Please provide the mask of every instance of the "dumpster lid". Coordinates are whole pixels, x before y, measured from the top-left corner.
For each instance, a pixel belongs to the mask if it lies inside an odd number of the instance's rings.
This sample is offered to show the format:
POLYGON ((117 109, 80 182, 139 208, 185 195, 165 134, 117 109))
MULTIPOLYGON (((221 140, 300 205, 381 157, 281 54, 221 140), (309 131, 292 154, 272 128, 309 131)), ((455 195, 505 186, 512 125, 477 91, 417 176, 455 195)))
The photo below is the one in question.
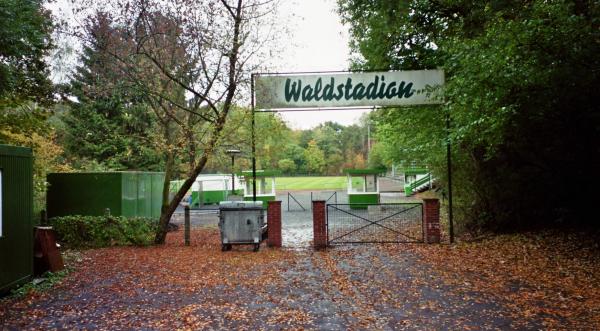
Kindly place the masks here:
POLYGON ((247 209, 258 208, 262 208, 262 201, 222 201, 220 202, 219 203, 219 209, 247 209))

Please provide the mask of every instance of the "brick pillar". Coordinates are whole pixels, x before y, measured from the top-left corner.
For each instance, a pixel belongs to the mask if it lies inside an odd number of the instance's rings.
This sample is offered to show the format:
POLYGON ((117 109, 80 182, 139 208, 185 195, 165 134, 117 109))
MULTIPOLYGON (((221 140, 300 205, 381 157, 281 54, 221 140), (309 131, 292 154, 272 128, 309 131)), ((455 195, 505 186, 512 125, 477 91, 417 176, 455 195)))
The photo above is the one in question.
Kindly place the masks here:
POLYGON ((268 237, 267 242, 268 246, 273 247, 282 247, 281 222, 281 201, 268 201, 267 215, 268 231, 268 237))
POLYGON ((440 243, 440 204, 438 199, 423 199, 424 203, 423 208, 423 227, 424 243, 440 243))
POLYGON ((324 249, 327 245, 327 237, 326 214, 326 202, 322 200, 318 201, 312 201, 313 219, 313 244, 315 249, 324 249))

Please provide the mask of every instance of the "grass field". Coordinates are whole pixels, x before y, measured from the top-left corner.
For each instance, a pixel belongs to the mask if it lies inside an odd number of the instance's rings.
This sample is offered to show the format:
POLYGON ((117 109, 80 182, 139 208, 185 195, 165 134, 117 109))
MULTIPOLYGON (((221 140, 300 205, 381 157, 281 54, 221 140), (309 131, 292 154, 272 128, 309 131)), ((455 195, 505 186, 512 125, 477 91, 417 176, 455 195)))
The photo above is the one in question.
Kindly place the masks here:
MULTIPOLYGON (((320 177, 276 177, 276 188, 278 191, 285 190, 347 190, 347 177, 343 176, 324 176, 320 177)), ((354 180, 356 186, 360 179, 360 178, 354 180)))
MULTIPOLYGON (((347 190, 347 176, 308 176, 306 177, 276 177, 276 191, 297 190, 347 190)), ((183 180, 171 182, 171 192, 175 192, 180 187, 183 182, 183 180)), ((355 188, 362 185, 362 178, 354 178, 353 180, 355 188)))
POLYGON ((347 178, 344 176, 326 176, 321 177, 276 177, 276 188, 278 191, 285 190, 341 190, 346 189, 347 183, 347 178))

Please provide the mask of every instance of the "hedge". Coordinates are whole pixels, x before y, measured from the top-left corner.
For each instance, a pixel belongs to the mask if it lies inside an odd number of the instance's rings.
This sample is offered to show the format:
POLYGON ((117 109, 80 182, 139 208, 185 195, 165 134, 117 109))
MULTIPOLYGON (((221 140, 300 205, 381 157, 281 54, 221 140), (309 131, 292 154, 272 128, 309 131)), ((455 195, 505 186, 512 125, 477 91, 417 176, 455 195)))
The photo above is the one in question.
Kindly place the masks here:
POLYGON ((72 216, 66 216, 49 219, 49 223, 57 233, 58 240, 70 247, 77 248, 93 248, 110 246, 131 245, 142 246, 149 245, 153 242, 154 236, 157 226, 157 220, 145 218, 132 218, 109 216, 86 216, 74 215, 72 216))

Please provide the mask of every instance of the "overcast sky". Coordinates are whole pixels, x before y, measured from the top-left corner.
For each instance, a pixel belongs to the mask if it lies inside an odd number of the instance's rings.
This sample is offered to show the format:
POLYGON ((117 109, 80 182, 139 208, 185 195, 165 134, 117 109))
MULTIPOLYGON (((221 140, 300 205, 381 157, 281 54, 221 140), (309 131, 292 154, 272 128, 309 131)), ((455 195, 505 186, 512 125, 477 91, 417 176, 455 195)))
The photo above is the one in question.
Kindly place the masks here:
MULTIPOLYGON (((287 27, 289 32, 285 45, 282 45, 283 52, 273 65, 272 71, 285 72, 328 71, 347 70, 349 66, 349 37, 348 28, 342 24, 336 10, 336 0, 281 0, 280 15, 281 23, 287 27)), ((333 121, 346 125, 356 123, 360 117, 367 110, 330 110, 326 111, 314 111, 288 112, 282 113, 282 117, 293 129, 307 129, 327 121, 333 121)), ((68 20, 72 20, 71 7, 68 0, 57 0, 47 5, 55 15, 68 20)), ((53 58, 53 66, 71 66, 75 62, 74 55, 59 59, 53 58)), ((53 80, 62 81, 67 78, 59 70, 53 70, 53 80)), ((63 41, 62 45, 73 46, 74 41, 63 41)))
MULTIPOLYGON (((347 70, 349 66, 349 37, 348 28, 342 24, 336 10, 336 0, 282 0, 281 7, 282 16, 289 20, 290 36, 290 41, 281 57, 280 70, 287 72, 347 70)), ((336 110, 332 111, 316 111, 286 112, 281 114, 291 127, 304 129, 313 127, 325 121, 333 121, 346 125, 356 122, 366 110, 336 110)))

